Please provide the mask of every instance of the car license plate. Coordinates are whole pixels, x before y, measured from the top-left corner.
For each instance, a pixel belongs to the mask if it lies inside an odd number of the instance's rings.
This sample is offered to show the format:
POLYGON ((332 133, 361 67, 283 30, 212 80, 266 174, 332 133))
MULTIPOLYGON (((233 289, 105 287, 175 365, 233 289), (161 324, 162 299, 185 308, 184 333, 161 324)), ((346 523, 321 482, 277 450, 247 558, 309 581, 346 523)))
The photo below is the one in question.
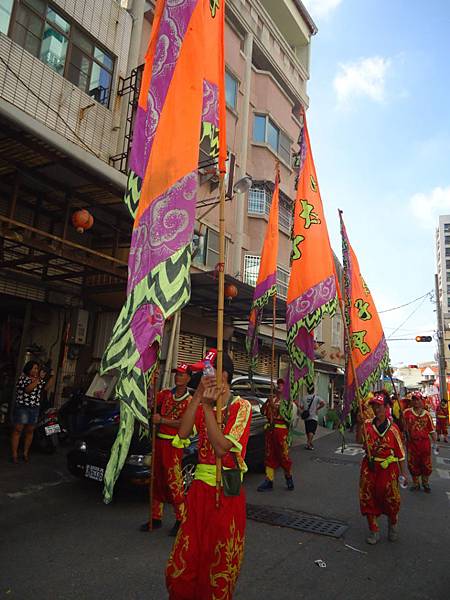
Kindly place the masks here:
POLYGON ((91 465, 86 465, 85 470, 85 477, 96 481, 103 481, 104 475, 104 470, 103 468, 91 465))
POLYGON ((60 433, 61 429, 59 424, 55 424, 55 425, 46 426, 45 429, 45 433, 47 436, 51 435, 55 433, 60 433))

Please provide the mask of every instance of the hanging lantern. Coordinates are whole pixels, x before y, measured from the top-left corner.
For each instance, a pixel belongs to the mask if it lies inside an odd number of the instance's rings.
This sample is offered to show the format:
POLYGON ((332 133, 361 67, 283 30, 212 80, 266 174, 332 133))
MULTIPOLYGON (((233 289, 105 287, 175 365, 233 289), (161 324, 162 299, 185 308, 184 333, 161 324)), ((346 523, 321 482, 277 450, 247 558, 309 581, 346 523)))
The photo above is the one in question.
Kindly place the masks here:
POLYGON ((224 295, 227 300, 231 302, 231 300, 232 300, 238 296, 238 291, 237 287, 233 284, 226 284, 224 290, 224 295))
POLYGON ((92 227, 94 222, 94 218, 89 211, 85 209, 82 209, 77 211, 72 214, 72 223, 78 233, 82 233, 92 227))

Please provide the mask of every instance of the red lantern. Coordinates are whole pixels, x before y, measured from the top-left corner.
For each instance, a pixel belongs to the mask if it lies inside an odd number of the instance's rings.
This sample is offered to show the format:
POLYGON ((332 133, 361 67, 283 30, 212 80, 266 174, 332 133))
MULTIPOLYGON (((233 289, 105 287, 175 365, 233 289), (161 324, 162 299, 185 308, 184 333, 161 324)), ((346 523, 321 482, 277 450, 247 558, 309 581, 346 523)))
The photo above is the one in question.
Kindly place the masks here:
POLYGON ((238 296, 238 291, 237 287, 233 284, 226 284, 224 290, 224 297, 230 301, 238 296))
POLYGON ((72 214, 72 223, 78 233, 82 233, 89 229, 93 226, 94 221, 93 217, 89 211, 85 209, 82 209, 77 211, 72 214))

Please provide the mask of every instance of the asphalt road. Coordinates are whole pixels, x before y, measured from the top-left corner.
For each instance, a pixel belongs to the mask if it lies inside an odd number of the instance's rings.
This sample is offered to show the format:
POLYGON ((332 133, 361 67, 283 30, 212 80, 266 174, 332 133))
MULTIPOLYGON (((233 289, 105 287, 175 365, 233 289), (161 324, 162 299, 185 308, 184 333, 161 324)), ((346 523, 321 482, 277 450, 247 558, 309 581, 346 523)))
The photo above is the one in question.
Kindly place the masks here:
MULTIPOLYGON (((274 492, 259 495, 255 490, 261 475, 249 474, 246 479, 247 498, 249 502, 289 508, 344 521, 350 526, 344 537, 337 539, 248 521, 245 559, 235 596, 235 600, 286 599, 357 600, 401 599, 416 600, 450 600, 450 449, 442 444, 440 458, 432 478, 432 495, 402 491, 403 501, 400 520, 400 540, 396 543, 387 542, 385 522, 382 541, 375 548, 365 545, 366 525, 359 513, 357 494, 360 456, 358 447, 352 447, 343 455, 338 450, 340 442, 336 433, 317 440, 315 452, 308 452, 299 445, 292 450, 296 490, 291 493, 285 490, 280 474, 274 492), (314 562, 319 559, 326 561, 326 568, 320 568, 314 562)), ((173 522, 171 510, 167 510, 163 529, 151 534, 140 533, 137 528, 147 517, 145 497, 141 494, 120 493, 110 506, 103 505, 98 486, 73 479, 65 470, 64 453, 61 449, 55 457, 33 455, 31 463, 15 466, 7 463, 4 450, 0 459, 0 599, 16 600, 165 600, 164 567, 173 540, 166 535, 173 522)))

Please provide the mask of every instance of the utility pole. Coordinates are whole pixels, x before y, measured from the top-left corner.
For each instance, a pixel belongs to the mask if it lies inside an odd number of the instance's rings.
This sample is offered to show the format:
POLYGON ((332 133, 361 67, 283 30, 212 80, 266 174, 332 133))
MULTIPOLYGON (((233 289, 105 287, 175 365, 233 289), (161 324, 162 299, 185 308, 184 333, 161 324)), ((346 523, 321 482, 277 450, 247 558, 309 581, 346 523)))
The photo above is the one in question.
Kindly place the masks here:
POLYGON ((438 343, 439 365, 439 376, 440 398, 447 400, 447 387, 446 366, 444 342, 444 325, 442 315, 442 307, 441 307, 439 290, 438 275, 435 273, 435 288, 437 316, 437 331, 438 343))

